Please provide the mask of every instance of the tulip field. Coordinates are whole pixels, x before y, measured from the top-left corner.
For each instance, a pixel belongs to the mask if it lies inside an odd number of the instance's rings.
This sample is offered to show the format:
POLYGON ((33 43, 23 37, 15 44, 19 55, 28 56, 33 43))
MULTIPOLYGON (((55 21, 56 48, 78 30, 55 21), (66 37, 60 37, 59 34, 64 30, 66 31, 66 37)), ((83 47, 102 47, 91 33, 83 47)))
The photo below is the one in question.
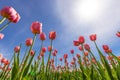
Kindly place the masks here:
MULTIPOLYGON (((85 42, 85 40, 84 36, 79 36, 78 39, 74 40, 72 44, 79 49, 80 53, 75 54, 75 50, 71 49, 69 54, 66 53, 57 60, 56 59, 59 54, 57 49, 53 48, 54 44, 53 43, 57 36, 57 32, 55 31, 53 31, 49 32, 49 36, 45 36, 47 35, 42 31, 42 23, 38 21, 33 21, 30 26, 31 34, 33 34, 32 38, 26 38, 25 44, 16 45, 14 48, 14 52, 10 60, 2 56, 2 54, 0 54, 0 80, 120 80, 120 56, 117 56, 113 53, 111 48, 107 45, 106 44, 102 46, 104 53, 100 48, 101 46, 98 46, 97 37, 97 35, 95 34, 91 34, 89 37, 90 41, 92 41, 94 45, 94 46, 97 51, 96 55, 100 56, 99 57, 99 59, 96 58, 92 50, 91 50, 93 47, 85 42), (36 43, 36 37, 39 37, 41 43, 39 51, 34 50, 33 48, 36 43), (46 39, 46 37, 49 37, 50 41, 50 46, 48 46, 44 47, 44 42, 46 39), (27 50, 24 51, 24 56, 22 57, 20 56, 22 47, 23 48, 27 50), (49 53, 48 56, 47 60, 44 55, 46 52, 49 53), (68 61, 69 55, 72 55, 71 61, 68 61), (35 56, 38 56, 36 59, 35 56), (21 45, 25 45, 24 47, 21 45), (106 54, 107 56, 104 55, 106 54)), ((0 20, 0 24, 3 24, 4 22, 4 25, 2 26, 0 25, 0 41, 3 40, 4 40, 4 34, 1 32, 9 26, 11 22, 15 23, 19 22, 20 18, 20 16, 14 8, 9 6, 4 6, 0 11, 0 16, 2 17, 0 20), (4 21, 5 21, 7 20, 9 21, 5 24, 4 21)), ((115 35, 116 37, 120 38, 120 32, 116 32, 115 35)))

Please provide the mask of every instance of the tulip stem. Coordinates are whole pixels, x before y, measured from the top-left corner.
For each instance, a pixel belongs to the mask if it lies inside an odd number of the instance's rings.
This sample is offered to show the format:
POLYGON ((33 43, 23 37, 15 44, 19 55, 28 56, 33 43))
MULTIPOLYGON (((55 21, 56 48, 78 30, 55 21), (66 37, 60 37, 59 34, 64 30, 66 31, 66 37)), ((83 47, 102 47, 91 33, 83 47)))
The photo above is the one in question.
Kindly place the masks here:
POLYGON ((0 28, 0 32, 6 28, 11 22, 9 20, 9 22, 5 24, 5 25, 0 28))
POLYGON ((0 24, 2 24, 6 19, 4 16, 0 21, 0 24))
MULTIPOLYGON (((48 63, 49 63, 52 51, 52 48, 51 49, 48 57, 46 68, 46 73, 48 69, 48 63)), ((51 39, 51 43, 50 46, 52 47, 52 41, 51 39)))

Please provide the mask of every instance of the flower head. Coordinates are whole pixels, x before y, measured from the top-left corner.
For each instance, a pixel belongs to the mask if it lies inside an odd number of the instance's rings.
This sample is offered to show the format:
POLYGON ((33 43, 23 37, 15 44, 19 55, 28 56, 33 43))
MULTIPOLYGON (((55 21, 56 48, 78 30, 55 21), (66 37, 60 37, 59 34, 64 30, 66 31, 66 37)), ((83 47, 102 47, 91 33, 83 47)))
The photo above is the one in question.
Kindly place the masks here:
POLYGON ((52 51, 52 46, 48 46, 48 50, 49 52, 52 51))
POLYGON ((117 32, 116 34, 119 38, 120 36, 120 32, 117 32))
POLYGON ((33 34, 40 34, 42 31, 42 23, 41 23, 37 21, 35 22, 33 22, 30 28, 33 34))
POLYGON ((43 32, 41 33, 40 34, 40 40, 44 41, 46 38, 46 36, 44 32, 43 32))
POLYGON ((80 54, 77 53, 76 56, 78 58, 80 58, 80 54))
POLYGON ((86 41, 85 40, 83 36, 79 36, 79 43, 82 44, 86 41))
POLYGON ((88 52, 84 52, 84 55, 87 56, 88 56, 89 53, 88 52))
POLYGON ((20 20, 20 16, 14 8, 9 6, 4 6, 6 7, 3 7, 0 13, 1 15, 2 16, 6 18, 10 21, 14 23, 16 23, 20 20))
POLYGON ((90 34, 90 39, 91 41, 95 41, 96 39, 96 34, 92 34, 91 36, 90 34))
POLYGON ((20 51, 20 46, 17 46, 14 48, 14 52, 17 53, 20 51))
POLYGON ((80 42, 78 41, 73 41, 73 45, 75 46, 79 46, 80 44, 80 42))
POLYGON ((55 31, 51 31, 49 34, 49 39, 54 40, 56 37, 56 32, 55 31))
POLYGON ((36 53, 32 50, 30 52, 31 57, 32 56, 36 53))
POLYGON ((109 50, 109 49, 108 45, 103 45, 103 49, 105 50, 109 50))
POLYGON ((64 56, 64 59, 66 59, 68 58, 68 54, 64 54, 63 58, 64 56))
POLYGON ((85 50, 90 51, 90 46, 88 44, 84 44, 84 46, 85 50))
POLYGON ((73 53, 74 55, 74 50, 73 49, 70 51, 72 55, 73 53))
POLYGON ((26 44, 26 46, 32 46, 33 40, 32 38, 27 38, 25 42, 26 44))
POLYGON ((44 52, 46 52, 46 47, 42 47, 42 52, 46 53, 44 52))
POLYGON ((81 45, 78 47, 80 51, 83 51, 83 47, 81 45))

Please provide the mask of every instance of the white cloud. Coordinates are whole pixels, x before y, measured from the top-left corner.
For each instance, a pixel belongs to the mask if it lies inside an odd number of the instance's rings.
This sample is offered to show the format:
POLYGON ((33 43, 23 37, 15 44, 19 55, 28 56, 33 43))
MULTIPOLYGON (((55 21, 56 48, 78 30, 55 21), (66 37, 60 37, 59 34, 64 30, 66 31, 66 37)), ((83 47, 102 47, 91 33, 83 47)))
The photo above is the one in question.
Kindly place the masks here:
POLYGON ((96 33, 103 41, 108 42, 112 42, 108 40, 110 39, 113 40, 112 37, 115 36, 116 31, 120 30, 119 29, 120 23, 119 25, 120 19, 120 1, 118 0, 56 0, 55 11, 58 17, 62 22, 65 27, 64 30, 63 34, 70 37, 71 39, 75 37, 74 36, 84 35, 88 35, 87 36, 93 33, 96 33), (84 7, 86 8, 81 8, 84 7), (72 36, 69 36, 70 35, 72 36))

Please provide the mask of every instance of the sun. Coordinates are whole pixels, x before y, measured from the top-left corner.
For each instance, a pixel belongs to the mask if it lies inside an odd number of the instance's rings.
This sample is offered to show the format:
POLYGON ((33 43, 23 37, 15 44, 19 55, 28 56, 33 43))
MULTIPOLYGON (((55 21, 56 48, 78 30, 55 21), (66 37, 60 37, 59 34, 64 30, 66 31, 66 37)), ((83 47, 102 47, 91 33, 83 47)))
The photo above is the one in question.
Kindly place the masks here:
POLYGON ((104 0, 78 0, 75 2, 74 3, 72 7, 72 10, 73 16, 76 16, 76 18, 79 18, 85 21, 90 21, 94 20, 101 15, 103 8, 103 6, 102 1, 104 0))

